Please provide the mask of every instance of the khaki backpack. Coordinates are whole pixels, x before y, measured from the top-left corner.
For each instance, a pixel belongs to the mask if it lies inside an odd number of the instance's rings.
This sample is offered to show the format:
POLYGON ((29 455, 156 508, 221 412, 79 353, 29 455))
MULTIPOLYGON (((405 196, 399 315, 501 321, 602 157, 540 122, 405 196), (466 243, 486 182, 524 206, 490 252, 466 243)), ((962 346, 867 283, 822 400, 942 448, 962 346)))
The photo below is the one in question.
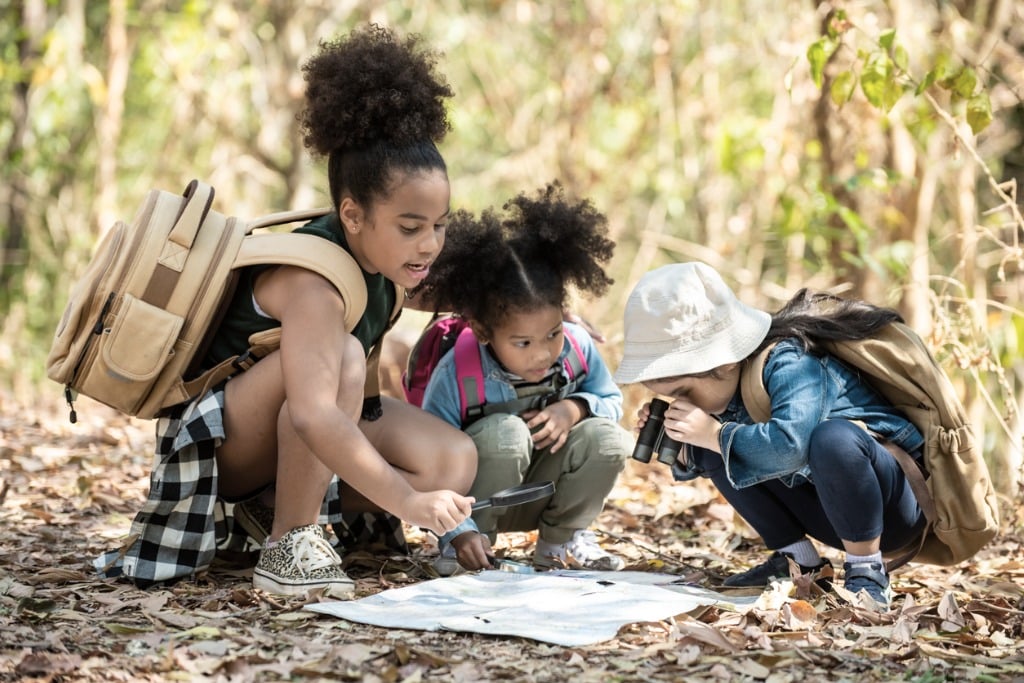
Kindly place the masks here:
MULTIPOLYGON (((47 359, 47 377, 64 385, 72 422, 77 421, 73 401, 78 392, 140 419, 157 417, 168 408, 199 396, 217 383, 247 368, 280 345, 280 327, 250 336, 248 352, 202 372, 198 371, 209 341, 207 333, 219 323, 236 285, 239 269, 256 264, 284 264, 307 268, 326 277, 346 301, 345 328, 350 331, 364 314, 367 296, 362 270, 343 248, 315 235, 259 230, 324 216, 326 209, 277 213, 248 221, 211 211, 214 191, 208 184, 193 179, 182 195, 152 189, 131 224, 119 220, 101 240, 83 276, 73 287, 47 359)), ((366 396, 377 395, 379 342, 368 357, 366 396)), ((392 322, 396 318, 405 294, 398 288, 392 322)))
MULTIPOLYGON (((857 372, 911 421, 924 435, 923 462, 924 472, 907 453, 894 444, 884 443, 902 467, 928 523, 921 539, 890 555, 888 565, 891 570, 911 560, 938 565, 952 565, 971 557, 997 534, 999 527, 996 495, 980 448, 955 389, 922 340, 912 329, 901 323, 892 323, 870 338, 848 341, 824 342, 824 350, 857 372)), ((770 418, 770 399, 763 384, 763 366, 772 346, 745 362, 741 380, 741 392, 745 407, 756 422, 767 422, 770 418)))

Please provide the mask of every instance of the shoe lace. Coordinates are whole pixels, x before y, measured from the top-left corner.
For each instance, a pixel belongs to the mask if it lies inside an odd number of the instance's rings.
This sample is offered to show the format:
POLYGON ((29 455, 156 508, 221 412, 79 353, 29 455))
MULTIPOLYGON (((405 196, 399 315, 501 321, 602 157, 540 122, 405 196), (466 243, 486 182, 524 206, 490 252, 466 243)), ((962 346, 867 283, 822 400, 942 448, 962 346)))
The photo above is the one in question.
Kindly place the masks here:
POLYGON ((305 576, 319 569, 334 566, 340 566, 341 562, 336 552, 321 534, 310 531, 298 534, 293 543, 293 558, 295 566, 301 574, 305 576))

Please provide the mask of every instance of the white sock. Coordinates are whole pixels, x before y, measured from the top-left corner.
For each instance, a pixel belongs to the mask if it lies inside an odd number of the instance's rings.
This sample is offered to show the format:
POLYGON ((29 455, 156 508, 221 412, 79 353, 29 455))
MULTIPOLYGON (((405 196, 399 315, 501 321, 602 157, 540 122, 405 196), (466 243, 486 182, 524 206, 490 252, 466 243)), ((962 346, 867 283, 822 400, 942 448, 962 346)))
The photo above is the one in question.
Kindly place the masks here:
POLYGON ((809 539, 805 538, 776 550, 791 555, 798 564, 804 567, 814 567, 821 563, 821 558, 812 542, 809 539))
POLYGON ((884 564, 881 552, 877 552, 872 554, 862 556, 849 553, 846 554, 846 562, 853 566, 853 565, 874 563, 884 564))

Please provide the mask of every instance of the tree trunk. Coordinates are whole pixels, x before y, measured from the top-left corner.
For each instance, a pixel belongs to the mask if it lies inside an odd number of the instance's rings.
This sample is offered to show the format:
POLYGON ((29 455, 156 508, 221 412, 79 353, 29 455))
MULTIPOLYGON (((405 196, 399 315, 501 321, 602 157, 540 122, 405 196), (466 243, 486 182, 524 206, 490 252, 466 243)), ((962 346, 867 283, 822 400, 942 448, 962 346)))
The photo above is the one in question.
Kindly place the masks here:
MULTIPOLYGON (((106 35, 107 61, 105 71, 105 97, 96 120, 97 150, 95 221, 98 230, 103 231, 113 224, 117 217, 117 198, 118 152, 125 106, 125 98, 130 70, 131 42, 126 27, 126 0, 111 0, 109 4, 110 9, 106 35)), ((70 0, 77 4, 80 0, 70 0)))
MULTIPOLYGON (((46 30, 46 8, 44 0, 25 0, 20 6, 19 20, 23 30, 19 35, 17 47, 20 63, 24 68, 12 88, 13 94, 9 106, 9 122, 11 133, 4 151, 3 167, 11 170, 5 182, 0 185, 0 294, 5 299, 11 295, 13 286, 26 261, 26 229, 30 191, 27 174, 19 171, 23 167, 19 160, 23 157, 30 120, 30 105, 29 96, 32 67, 39 57, 42 38, 46 30)), ((7 311, 7 301, 3 301, 0 311, 7 311)))

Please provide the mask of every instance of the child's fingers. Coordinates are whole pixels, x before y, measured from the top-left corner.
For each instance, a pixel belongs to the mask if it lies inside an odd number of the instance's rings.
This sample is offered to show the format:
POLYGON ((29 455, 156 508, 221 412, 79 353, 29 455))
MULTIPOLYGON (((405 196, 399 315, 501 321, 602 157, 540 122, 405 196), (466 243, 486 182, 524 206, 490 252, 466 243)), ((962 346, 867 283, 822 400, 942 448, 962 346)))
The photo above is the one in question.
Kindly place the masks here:
POLYGON ((526 422, 527 427, 532 430, 546 422, 548 418, 546 411, 531 411, 523 413, 522 417, 526 422))

